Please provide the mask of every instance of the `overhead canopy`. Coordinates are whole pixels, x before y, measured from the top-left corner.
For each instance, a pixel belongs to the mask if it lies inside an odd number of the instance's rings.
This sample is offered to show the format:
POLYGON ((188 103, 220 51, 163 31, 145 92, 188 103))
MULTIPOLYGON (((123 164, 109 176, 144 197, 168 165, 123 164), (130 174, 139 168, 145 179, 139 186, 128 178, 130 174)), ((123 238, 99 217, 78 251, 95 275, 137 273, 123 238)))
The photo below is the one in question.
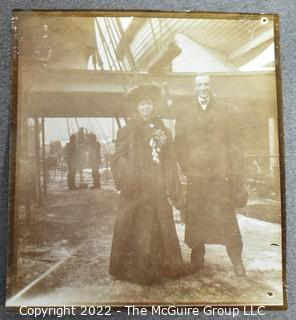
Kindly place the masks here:
MULTIPOLYGON (((139 68, 145 69, 145 65, 149 62, 158 51, 164 49, 168 44, 173 43, 176 39, 176 35, 182 34, 200 46, 212 51, 222 59, 237 69, 251 60, 255 57, 272 43, 274 39, 273 26, 273 22, 265 18, 265 20, 260 18, 256 19, 240 18, 242 19, 207 19, 203 18, 199 19, 181 19, 167 18, 163 19, 155 18, 142 18, 136 17, 130 24, 126 32, 126 36, 137 64, 139 68)), ((196 63, 198 63, 198 57, 195 55, 196 63)), ((119 47, 122 48, 123 44, 119 47)))
POLYGON ((90 16, 54 12, 48 13, 21 12, 17 13, 19 29, 20 49, 23 58, 35 61, 42 61, 52 68, 71 69, 87 69, 91 59, 99 70, 132 70, 134 66, 139 70, 146 71, 154 57, 167 49, 171 45, 176 42, 177 35, 181 34, 218 57, 223 61, 237 69, 249 62, 266 49, 274 41, 273 22, 267 18, 255 17, 236 18, 232 17, 228 19, 216 16, 208 18, 203 17, 194 19, 186 18, 152 18, 148 16, 131 13, 131 17, 109 17, 107 12, 97 18, 94 13, 90 16), (48 58, 48 47, 51 53, 48 58))
POLYGON ((260 109, 266 105, 275 104, 275 72, 239 72, 238 67, 250 60, 254 55, 258 56, 273 39, 273 20, 267 20, 263 23, 260 17, 221 19, 216 17, 208 18, 203 17, 196 19, 183 18, 177 19, 168 17, 153 18, 135 13, 123 14, 123 17, 108 16, 108 13, 76 14, 58 13, 20 12, 16 14, 18 28, 16 33, 19 49, 19 62, 18 107, 24 115, 42 117, 113 117, 126 115, 127 109, 122 96, 130 88, 143 82, 152 81, 163 87, 167 99, 172 99, 172 107, 162 111, 166 116, 173 117, 175 109, 183 104, 186 99, 194 94, 193 79, 197 71, 185 73, 181 72, 184 61, 190 66, 216 63, 217 71, 211 73, 213 90, 220 97, 236 103, 250 105, 261 102, 260 109), (189 51, 192 60, 188 61, 188 55, 184 55, 185 47, 179 47, 178 39, 185 39, 190 46, 189 51), (178 59, 178 72, 172 72, 178 59), (217 72, 222 70, 232 70, 230 72, 217 72))

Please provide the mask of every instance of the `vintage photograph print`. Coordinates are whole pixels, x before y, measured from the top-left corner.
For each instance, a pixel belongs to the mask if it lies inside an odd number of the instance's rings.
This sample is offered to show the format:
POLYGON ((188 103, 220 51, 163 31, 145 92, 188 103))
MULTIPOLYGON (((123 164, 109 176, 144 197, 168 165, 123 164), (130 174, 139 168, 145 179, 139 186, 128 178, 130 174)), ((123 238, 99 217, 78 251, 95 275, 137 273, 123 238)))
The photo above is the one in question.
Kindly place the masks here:
POLYGON ((281 88, 278 49, 278 15, 208 13, 48 11, 44 12, 14 11, 12 20, 12 76, 10 204, 6 308, 25 306, 140 305, 243 306, 260 305, 279 308, 285 306, 285 229, 281 141, 281 88))

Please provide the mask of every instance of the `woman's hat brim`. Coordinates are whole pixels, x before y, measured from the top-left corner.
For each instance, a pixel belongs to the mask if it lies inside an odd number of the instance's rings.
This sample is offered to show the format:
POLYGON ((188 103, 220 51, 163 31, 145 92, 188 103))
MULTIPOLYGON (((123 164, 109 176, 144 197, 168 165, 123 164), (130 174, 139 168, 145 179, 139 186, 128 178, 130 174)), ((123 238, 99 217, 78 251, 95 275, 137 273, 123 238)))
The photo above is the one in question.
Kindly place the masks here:
POLYGON ((162 88, 157 85, 151 84, 146 84, 134 87, 127 92, 124 96, 128 101, 133 101, 135 102, 141 100, 141 99, 150 98, 154 100, 159 98, 161 94, 161 89, 162 88))

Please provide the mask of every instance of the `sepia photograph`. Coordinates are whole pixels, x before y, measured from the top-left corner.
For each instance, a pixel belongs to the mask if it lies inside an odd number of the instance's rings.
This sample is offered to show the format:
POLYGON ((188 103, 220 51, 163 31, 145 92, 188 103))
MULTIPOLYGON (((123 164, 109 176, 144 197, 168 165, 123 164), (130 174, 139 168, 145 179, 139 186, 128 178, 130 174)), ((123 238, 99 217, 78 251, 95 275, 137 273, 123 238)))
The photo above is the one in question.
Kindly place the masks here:
POLYGON ((281 91, 279 52, 278 15, 268 14, 184 13, 132 11, 21 11, 14 11, 12 22, 12 98, 11 121, 9 241, 6 298, 7 310, 27 306, 64 306, 107 305, 117 307, 128 305, 252 306, 285 307, 285 222, 282 156, 281 91))

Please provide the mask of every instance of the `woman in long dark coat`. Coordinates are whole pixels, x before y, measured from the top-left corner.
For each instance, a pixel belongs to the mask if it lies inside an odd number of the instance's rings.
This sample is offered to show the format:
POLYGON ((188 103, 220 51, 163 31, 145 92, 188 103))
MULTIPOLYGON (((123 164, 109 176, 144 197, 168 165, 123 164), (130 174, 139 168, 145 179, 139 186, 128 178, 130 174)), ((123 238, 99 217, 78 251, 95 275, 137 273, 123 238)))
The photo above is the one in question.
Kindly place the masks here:
POLYGON ((130 120, 124 128, 119 129, 117 136, 116 149, 112 164, 113 174, 117 188, 120 192, 120 197, 117 220, 114 228, 109 273, 117 279, 127 280, 143 284, 150 284, 156 282, 164 277, 176 278, 188 272, 183 261, 172 213, 172 208, 169 202, 168 198, 173 200, 176 196, 180 185, 177 169, 176 157, 171 135, 160 119, 156 116, 155 107, 156 98, 159 93, 159 88, 152 85, 143 85, 132 90, 126 97, 136 106, 136 114, 130 120))

